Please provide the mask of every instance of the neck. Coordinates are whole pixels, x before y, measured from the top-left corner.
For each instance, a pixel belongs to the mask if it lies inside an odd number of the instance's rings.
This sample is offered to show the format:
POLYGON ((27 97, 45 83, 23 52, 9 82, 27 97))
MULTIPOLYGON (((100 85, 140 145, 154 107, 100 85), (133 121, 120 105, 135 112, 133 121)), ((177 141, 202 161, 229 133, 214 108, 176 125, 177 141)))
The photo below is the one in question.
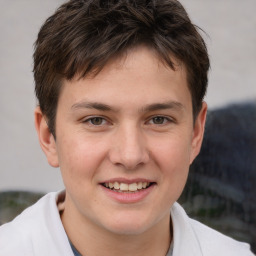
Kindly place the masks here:
POLYGON ((103 255, 108 256, 115 256, 119 255, 126 256, 130 255, 137 256, 147 255, 158 256, 165 256, 167 253, 172 239, 170 229, 170 215, 168 214, 152 227, 143 233, 137 234, 118 234, 109 231, 92 223, 83 216, 76 216, 79 218, 70 218, 68 211, 64 210, 62 217, 62 221, 67 234, 69 238, 78 251, 83 255, 90 256, 99 256, 103 255), (72 223, 68 221, 72 219, 72 223))

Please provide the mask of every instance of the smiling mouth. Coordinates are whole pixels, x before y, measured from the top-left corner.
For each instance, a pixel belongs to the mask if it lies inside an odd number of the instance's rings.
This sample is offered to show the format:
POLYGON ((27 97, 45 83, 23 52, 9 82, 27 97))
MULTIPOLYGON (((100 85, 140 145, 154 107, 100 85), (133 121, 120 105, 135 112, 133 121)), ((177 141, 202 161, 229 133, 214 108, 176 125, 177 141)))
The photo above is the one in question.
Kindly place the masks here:
POLYGON ((152 182, 140 182, 128 184, 126 183, 113 182, 108 182, 106 183, 102 183, 101 185, 108 189, 113 190, 111 191, 126 193, 131 193, 138 192, 144 190, 148 188, 154 184, 156 183, 152 182))

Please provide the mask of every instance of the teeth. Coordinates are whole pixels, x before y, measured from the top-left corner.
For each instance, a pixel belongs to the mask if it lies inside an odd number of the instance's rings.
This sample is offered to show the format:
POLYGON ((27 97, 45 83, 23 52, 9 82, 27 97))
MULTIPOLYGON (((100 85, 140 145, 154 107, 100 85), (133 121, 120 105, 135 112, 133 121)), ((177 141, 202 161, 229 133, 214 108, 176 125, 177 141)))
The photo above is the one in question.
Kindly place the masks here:
POLYGON ((110 182, 108 183, 104 183, 105 187, 112 189, 123 191, 126 191, 135 192, 135 191, 147 188, 150 184, 149 182, 141 182, 129 184, 116 182, 112 183, 110 182))
POLYGON ((139 182, 137 186, 139 188, 137 189, 142 189, 142 182, 139 182))
POLYGON ((114 182, 114 189, 118 190, 120 188, 120 184, 118 182, 114 182))
POLYGON ((124 183, 121 183, 120 186, 120 190, 123 191, 127 191, 129 189, 129 185, 124 183))
POLYGON ((129 184, 129 191, 137 191, 138 189, 137 183, 131 183, 133 184, 129 184))

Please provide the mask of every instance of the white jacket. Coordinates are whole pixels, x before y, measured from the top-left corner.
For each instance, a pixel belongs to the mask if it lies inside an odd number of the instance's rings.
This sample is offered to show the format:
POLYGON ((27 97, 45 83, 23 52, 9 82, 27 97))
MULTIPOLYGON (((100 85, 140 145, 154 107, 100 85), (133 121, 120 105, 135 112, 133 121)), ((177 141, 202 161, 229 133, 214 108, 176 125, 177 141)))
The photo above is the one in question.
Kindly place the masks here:
MULTIPOLYGON (((58 193, 49 193, 32 206, 27 209, 10 223, 5 224, 0 227, 0 256, 74 256, 61 221, 56 203, 58 197, 58 193)), ((173 235, 174 239, 173 250, 173 256, 253 256, 249 249, 248 245, 244 243, 238 242, 188 217, 182 207, 176 202, 171 209, 171 216, 173 224, 173 235)))

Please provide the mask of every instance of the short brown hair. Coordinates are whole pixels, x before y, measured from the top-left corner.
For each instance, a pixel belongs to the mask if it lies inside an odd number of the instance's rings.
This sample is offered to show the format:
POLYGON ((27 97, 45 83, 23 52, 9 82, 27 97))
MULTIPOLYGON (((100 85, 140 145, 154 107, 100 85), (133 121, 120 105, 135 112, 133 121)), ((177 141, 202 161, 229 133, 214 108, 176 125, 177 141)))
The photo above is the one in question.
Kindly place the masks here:
POLYGON ((35 43, 34 62, 34 68, 35 90, 41 110, 47 117, 49 129, 55 137, 55 121, 58 99, 61 89, 63 79, 71 80, 76 74, 83 78, 89 74, 97 73, 112 59, 119 56, 129 49, 142 44, 155 50, 163 62, 174 70, 174 65, 171 58, 174 57, 183 63, 186 67, 188 83, 192 98, 194 119, 201 108, 203 99, 205 95, 208 81, 207 73, 210 65, 206 46, 196 26, 192 24, 183 6, 175 0, 71 0, 64 4, 50 17, 46 21, 41 28, 35 43))

